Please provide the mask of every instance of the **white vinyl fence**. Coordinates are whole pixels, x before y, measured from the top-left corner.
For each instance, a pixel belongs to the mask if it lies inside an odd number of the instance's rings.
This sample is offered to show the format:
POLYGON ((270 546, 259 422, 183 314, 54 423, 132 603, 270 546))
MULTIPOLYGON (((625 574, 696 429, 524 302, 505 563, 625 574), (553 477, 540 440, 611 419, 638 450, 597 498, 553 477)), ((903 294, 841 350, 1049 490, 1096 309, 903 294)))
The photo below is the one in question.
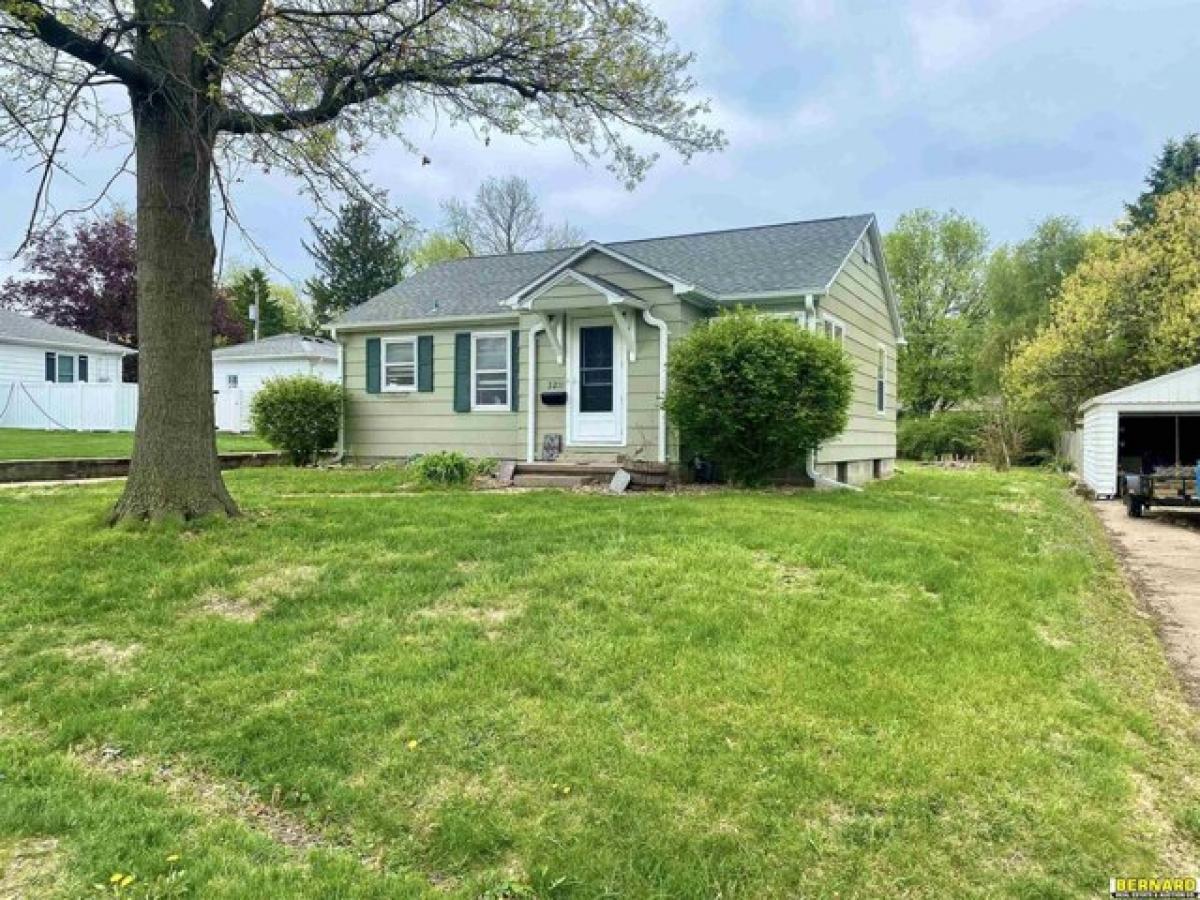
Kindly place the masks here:
POLYGON ((115 383, 96 383, 8 382, 0 381, 0 428, 94 431, 133 431, 136 423, 138 388, 137 384, 115 383))

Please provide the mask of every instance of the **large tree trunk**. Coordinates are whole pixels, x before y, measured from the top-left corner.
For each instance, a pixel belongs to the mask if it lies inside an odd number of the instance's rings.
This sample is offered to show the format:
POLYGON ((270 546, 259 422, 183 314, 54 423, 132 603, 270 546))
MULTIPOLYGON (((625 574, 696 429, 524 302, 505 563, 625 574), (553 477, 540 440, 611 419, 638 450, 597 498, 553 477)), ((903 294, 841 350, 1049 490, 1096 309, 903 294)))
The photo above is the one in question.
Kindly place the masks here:
POLYGON ((212 327, 214 296, 213 273, 215 250, 211 229, 211 187, 213 139, 202 118, 161 98, 135 98, 137 177, 137 271, 138 283, 139 405, 131 470, 123 494, 113 512, 113 519, 194 518, 214 513, 236 514, 237 509, 222 480, 217 456, 212 388, 212 327))

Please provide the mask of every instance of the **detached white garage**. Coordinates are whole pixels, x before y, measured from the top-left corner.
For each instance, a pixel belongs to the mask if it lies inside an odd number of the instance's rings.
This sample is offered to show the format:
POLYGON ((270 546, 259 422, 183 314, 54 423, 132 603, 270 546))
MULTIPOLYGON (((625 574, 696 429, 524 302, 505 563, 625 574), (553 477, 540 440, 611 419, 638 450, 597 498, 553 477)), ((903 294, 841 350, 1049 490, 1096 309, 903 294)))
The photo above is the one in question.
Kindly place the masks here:
POLYGON ((1088 400, 1082 406, 1082 478, 1100 497, 1113 497, 1118 494, 1119 476, 1123 473, 1151 473, 1159 468, 1173 466, 1191 467, 1200 463, 1200 369, 1198 365, 1113 391, 1088 400))
POLYGON ((253 397, 268 379, 299 374, 314 375, 336 383, 340 381, 338 345, 329 339, 297 334, 281 334, 255 341, 220 348, 213 351, 213 391, 215 396, 217 428, 222 431, 245 432, 250 430, 250 410, 253 397))

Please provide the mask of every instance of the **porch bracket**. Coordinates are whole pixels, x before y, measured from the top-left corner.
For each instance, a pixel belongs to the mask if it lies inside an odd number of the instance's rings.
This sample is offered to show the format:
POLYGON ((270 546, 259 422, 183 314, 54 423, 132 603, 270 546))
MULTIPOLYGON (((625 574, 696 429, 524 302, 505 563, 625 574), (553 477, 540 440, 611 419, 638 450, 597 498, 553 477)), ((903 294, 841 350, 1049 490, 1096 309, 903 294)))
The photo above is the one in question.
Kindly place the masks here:
POLYGON ((616 324, 623 336, 628 352, 628 358, 630 362, 636 361, 636 321, 629 312, 614 305, 612 310, 616 324))
POLYGON ((563 316, 555 316, 539 312, 538 315, 547 336, 555 353, 556 363, 561 366, 564 362, 564 346, 562 330, 563 316))

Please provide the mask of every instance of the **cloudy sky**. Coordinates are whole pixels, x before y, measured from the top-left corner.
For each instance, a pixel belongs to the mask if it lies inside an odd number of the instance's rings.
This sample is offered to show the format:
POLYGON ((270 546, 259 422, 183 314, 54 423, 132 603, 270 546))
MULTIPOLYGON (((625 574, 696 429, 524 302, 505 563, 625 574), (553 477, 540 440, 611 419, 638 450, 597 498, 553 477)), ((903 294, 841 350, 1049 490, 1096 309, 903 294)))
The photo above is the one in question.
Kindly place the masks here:
MULTIPOLYGON (((486 175, 522 175, 534 185, 551 220, 569 219, 595 240, 622 239, 874 211, 886 227, 912 207, 955 208, 984 222, 995 242, 1020 239, 1038 218, 1067 212, 1089 225, 1109 225, 1139 191, 1144 172, 1165 139, 1200 129, 1195 87, 1200 80, 1195 38, 1200 32, 1200 2, 1183 0, 907 0, 884 4, 864 0, 652 0, 682 46, 697 53, 695 73, 731 143, 728 151, 684 165, 666 154, 639 189, 628 193, 602 166, 582 167, 561 147, 497 140, 485 148, 466 133, 415 121, 407 135, 433 162, 426 167, 394 142, 381 142, 370 157, 370 175, 408 215, 426 226, 437 225, 440 199, 469 195, 486 175)), ((251 176, 238 189, 237 202, 246 229, 276 269, 275 277, 300 283, 312 270, 302 246, 314 208, 284 179, 251 176)), ((31 198, 31 177, 22 165, 0 158, 0 254, 14 251, 31 198)), ((61 205, 104 183, 119 149, 77 156, 73 164, 78 183, 59 179, 61 205)), ((229 258, 259 262, 254 247, 230 231, 229 258)), ((129 206, 132 186, 126 179, 115 195, 129 206)), ((15 265, 0 257, 0 275, 15 265)))

